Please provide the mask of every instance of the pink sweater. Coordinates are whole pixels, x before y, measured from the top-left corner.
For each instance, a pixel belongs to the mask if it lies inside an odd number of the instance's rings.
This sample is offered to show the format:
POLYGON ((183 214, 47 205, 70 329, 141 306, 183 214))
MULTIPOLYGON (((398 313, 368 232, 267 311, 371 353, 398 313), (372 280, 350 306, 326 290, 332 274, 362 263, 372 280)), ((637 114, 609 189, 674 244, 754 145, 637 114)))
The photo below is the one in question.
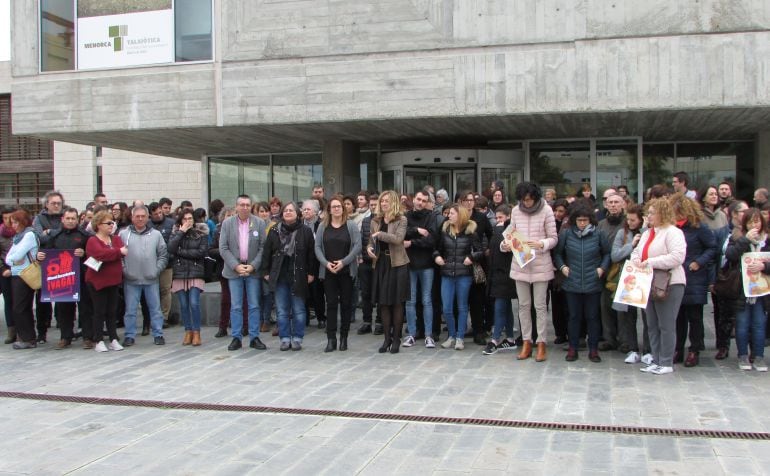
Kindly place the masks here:
POLYGON ((511 216, 511 223, 516 229, 530 240, 540 240, 544 245, 544 249, 535 249, 535 259, 522 268, 512 259, 510 275, 512 279, 529 283, 549 281, 554 278, 554 268, 549 251, 557 245, 558 239, 553 211, 549 205, 544 204, 543 208, 537 213, 530 215, 520 210, 519 206, 514 207, 511 216))
MULTIPOLYGON (((648 263, 654 269, 664 269, 671 270, 672 274, 670 284, 686 284, 686 278, 684 270, 682 266, 684 262, 686 253, 686 242, 683 232, 678 227, 671 225, 655 229, 655 236, 648 250, 648 263)), ((631 259, 641 259, 642 251, 650 236, 650 230, 646 230, 642 235, 636 248, 632 251, 631 259)))

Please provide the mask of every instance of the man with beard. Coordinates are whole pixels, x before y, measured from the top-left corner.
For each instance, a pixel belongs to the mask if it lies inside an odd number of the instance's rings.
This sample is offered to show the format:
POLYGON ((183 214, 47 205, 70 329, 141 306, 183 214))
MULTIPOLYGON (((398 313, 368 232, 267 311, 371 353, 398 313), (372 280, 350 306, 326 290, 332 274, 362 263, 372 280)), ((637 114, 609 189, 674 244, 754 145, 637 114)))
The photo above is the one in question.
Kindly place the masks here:
MULTIPOLYGON (((606 210, 605 218, 599 222, 597 228, 604 233, 610 243, 613 242, 618 230, 622 228, 625 218, 625 200, 613 189, 614 193, 608 194, 605 191, 605 198, 604 203, 606 210)), ((599 350, 605 351, 617 348, 618 343, 617 334, 617 312, 611 308, 613 298, 612 293, 604 287, 602 290, 601 303, 601 316, 603 337, 603 341, 599 343, 599 350)))
POLYGON ((406 213, 407 227, 404 244, 409 260, 408 267, 410 275, 410 284, 411 288, 410 297, 406 304, 407 334, 402 345, 406 347, 414 346, 417 333, 417 311, 416 307, 418 291, 418 285, 422 306, 426 348, 435 348, 435 342, 432 336, 433 312, 431 295, 433 279, 433 253, 435 249, 438 231, 433 213, 426 206, 431 197, 424 191, 420 191, 415 194, 413 202, 414 209, 406 213))

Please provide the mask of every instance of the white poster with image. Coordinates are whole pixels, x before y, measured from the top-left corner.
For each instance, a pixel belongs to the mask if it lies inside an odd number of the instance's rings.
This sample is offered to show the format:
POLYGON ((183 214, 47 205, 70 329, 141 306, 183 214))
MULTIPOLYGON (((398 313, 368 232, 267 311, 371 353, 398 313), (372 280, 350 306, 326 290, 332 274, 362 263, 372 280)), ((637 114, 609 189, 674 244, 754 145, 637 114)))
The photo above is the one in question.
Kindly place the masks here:
POLYGON ((645 309, 647 307, 652 281, 653 270, 649 267, 637 267, 628 259, 622 266, 618 284, 614 297, 613 302, 645 309))

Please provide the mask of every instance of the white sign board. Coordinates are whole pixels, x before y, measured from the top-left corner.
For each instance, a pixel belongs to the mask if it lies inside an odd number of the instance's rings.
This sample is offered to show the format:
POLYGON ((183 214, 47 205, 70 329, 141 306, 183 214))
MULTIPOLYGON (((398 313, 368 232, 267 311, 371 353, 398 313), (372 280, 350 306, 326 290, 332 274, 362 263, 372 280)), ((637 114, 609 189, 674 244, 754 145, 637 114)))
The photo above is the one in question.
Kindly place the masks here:
POLYGON ((96 69, 166 63, 173 63, 175 58, 174 45, 174 25, 173 10, 167 9, 153 11, 80 18, 78 20, 78 69, 96 69))

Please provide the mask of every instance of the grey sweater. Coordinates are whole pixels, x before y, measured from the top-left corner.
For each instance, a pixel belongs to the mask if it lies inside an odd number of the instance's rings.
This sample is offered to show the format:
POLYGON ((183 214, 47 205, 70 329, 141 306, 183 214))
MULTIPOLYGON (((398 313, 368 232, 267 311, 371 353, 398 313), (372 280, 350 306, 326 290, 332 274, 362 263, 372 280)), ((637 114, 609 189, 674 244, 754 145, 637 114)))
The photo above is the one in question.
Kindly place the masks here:
POLYGON ((161 272, 166 268, 168 257, 166 244, 160 232, 148 226, 142 232, 138 232, 133 225, 120 231, 119 236, 128 249, 128 253, 125 257, 123 270, 124 280, 127 284, 140 285, 154 284, 158 279, 161 272))

